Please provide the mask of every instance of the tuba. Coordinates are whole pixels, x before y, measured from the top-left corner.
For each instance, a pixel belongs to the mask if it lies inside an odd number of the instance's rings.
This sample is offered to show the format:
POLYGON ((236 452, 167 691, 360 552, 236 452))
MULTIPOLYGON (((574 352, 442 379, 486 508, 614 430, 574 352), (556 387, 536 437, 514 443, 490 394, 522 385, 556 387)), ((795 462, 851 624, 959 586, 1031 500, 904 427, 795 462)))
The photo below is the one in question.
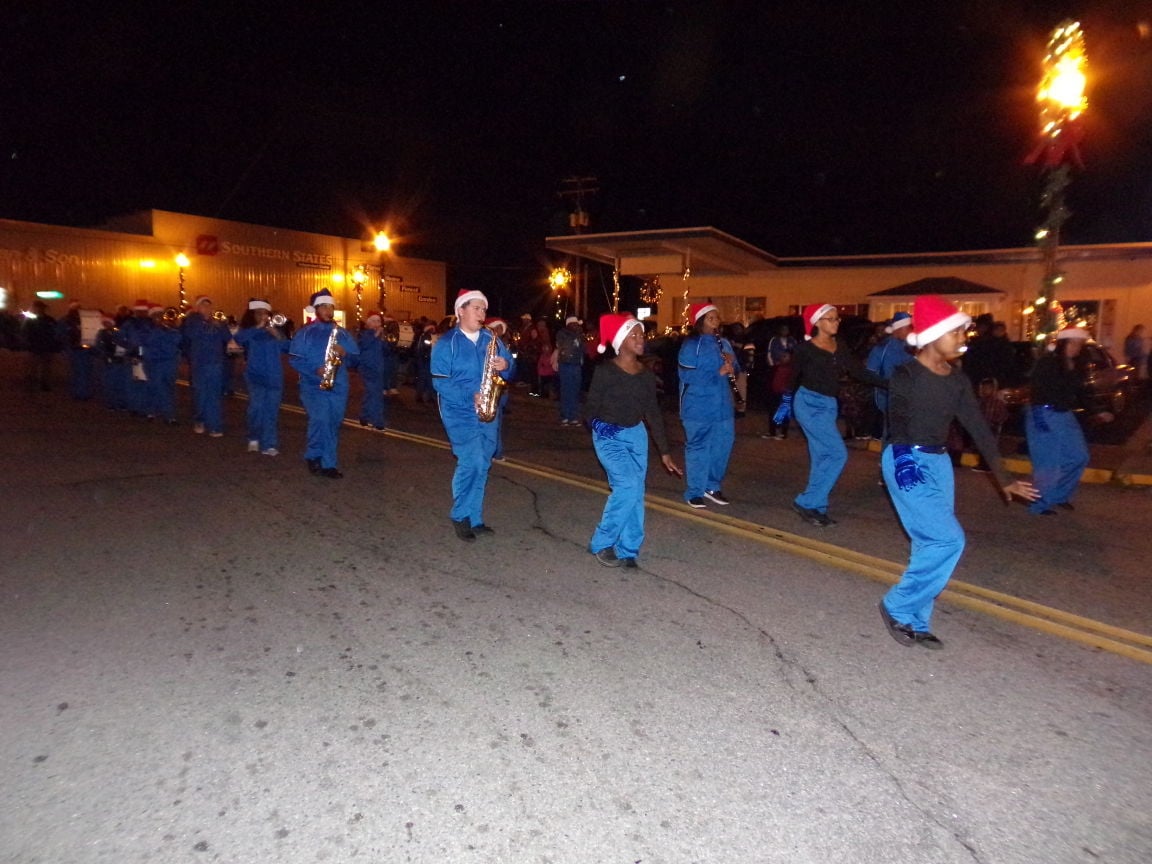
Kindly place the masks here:
POLYGON ((506 386, 506 382, 495 368, 495 361, 498 356, 499 337, 492 331, 491 339, 486 352, 482 369, 478 404, 476 408, 477 417, 483 422, 490 422, 494 420, 497 414, 500 399, 506 386))
POLYGON ((337 369, 342 363, 342 358, 337 349, 337 341, 340 328, 334 321, 328 338, 325 351, 325 356, 319 388, 323 390, 331 390, 334 386, 337 369))

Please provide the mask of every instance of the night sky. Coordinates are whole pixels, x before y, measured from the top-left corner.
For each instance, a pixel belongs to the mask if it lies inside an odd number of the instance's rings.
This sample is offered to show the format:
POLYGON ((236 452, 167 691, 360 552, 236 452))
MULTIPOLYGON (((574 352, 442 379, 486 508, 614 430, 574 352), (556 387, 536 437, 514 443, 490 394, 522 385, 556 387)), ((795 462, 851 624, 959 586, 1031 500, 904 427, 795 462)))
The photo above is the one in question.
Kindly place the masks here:
POLYGON ((557 195, 564 177, 595 176, 600 188, 587 202, 593 232, 712 225, 781 256, 929 251, 1029 245, 1039 217, 1039 170, 1022 165, 1036 135, 1035 89, 1048 32, 1065 17, 1076 17, 1085 29, 1091 79, 1083 158, 1070 189, 1066 242, 1152 241, 1152 2, 850 2, 696 2, 220 3, 56 3, 43 1, 7 8, 0 42, 0 217, 85 226, 133 209, 156 208, 353 237, 386 220, 401 239, 396 252, 448 261, 452 284, 514 291, 539 283, 549 262, 542 238, 567 231, 567 204, 557 195))

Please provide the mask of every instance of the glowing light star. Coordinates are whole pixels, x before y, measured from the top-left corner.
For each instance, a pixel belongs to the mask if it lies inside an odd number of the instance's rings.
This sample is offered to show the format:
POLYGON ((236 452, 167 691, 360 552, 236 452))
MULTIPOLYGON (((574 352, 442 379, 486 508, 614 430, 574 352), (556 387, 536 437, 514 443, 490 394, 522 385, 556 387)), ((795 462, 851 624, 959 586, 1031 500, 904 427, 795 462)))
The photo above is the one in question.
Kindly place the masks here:
POLYGON ((1037 100, 1040 105, 1041 142, 1027 161, 1031 163, 1042 161, 1046 167, 1055 167, 1062 164, 1068 156, 1078 165, 1080 160, 1077 148, 1082 133, 1077 122, 1087 107, 1087 62, 1083 33, 1078 22, 1066 21, 1051 33, 1043 66, 1043 76, 1037 92, 1037 100))
POLYGON ((552 269, 549 278, 549 283, 553 291, 560 291, 567 287, 572 281, 572 275, 570 271, 565 268, 557 268, 552 269))

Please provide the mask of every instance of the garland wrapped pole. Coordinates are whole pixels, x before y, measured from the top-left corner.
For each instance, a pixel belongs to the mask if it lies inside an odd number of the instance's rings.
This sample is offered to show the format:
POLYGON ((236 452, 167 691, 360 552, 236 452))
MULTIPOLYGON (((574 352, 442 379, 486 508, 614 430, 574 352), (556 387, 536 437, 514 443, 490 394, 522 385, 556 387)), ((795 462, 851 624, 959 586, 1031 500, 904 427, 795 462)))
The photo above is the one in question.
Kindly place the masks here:
POLYGON ((1044 73, 1036 97, 1040 106, 1040 140, 1026 160, 1026 164, 1040 166, 1045 179, 1040 201, 1043 219, 1035 234, 1035 241, 1042 255, 1044 270, 1040 289, 1032 304, 1024 310, 1032 337, 1038 345, 1045 342, 1065 324, 1063 310, 1057 295, 1065 276, 1059 267, 1058 256, 1062 227, 1071 214, 1066 205, 1065 192, 1071 180, 1071 167, 1083 167, 1078 147, 1083 135, 1081 119, 1086 108, 1087 61, 1083 33, 1078 22, 1068 20, 1062 23, 1051 34, 1044 62, 1044 73))

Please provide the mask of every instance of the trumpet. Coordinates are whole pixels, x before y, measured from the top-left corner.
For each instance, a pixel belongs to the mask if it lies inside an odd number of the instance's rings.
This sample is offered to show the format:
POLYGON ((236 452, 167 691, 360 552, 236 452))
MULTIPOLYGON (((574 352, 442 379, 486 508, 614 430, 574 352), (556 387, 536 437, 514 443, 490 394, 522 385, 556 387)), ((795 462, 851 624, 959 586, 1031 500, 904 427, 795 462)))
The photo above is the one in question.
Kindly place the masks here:
POLYGON ((282 327, 287 323, 287 319, 285 315, 281 313, 277 313, 270 316, 266 326, 277 328, 282 327))
POLYGON ((213 311, 212 317, 215 321, 223 323, 227 321, 227 316, 224 312, 220 310, 213 311))
POLYGON ((175 307, 170 306, 165 309, 161 317, 162 324, 170 327, 180 323, 185 316, 175 307))

